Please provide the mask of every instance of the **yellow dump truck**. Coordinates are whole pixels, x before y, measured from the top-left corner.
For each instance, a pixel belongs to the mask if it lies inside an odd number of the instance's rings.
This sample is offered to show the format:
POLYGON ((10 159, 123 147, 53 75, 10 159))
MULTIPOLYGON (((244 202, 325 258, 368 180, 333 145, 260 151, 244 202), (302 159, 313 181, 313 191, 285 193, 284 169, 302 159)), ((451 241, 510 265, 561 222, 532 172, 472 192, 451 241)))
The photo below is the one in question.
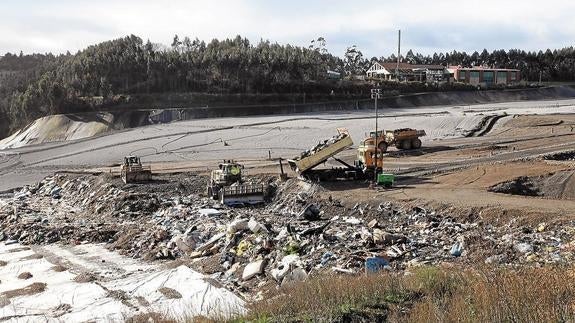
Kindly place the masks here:
MULTIPOLYGON (((424 130, 420 130, 408 128, 401 129, 391 130, 386 130, 378 131, 377 134, 378 148, 383 152, 387 151, 388 147, 394 146, 398 149, 407 150, 413 149, 417 149, 421 148, 422 144, 420 137, 426 136, 426 132, 424 130)), ((369 137, 375 139, 376 135, 376 131, 371 131, 369 137)))
POLYGON ((353 141, 346 128, 338 128, 338 135, 326 140, 323 140, 311 149, 304 152, 299 156, 293 159, 288 160, 291 169, 298 173, 302 177, 313 180, 359 179, 366 179, 373 178, 376 168, 380 172, 383 164, 381 151, 378 151, 377 168, 375 165, 375 157, 376 151, 375 146, 372 141, 366 140, 359 145, 357 151, 357 158, 354 162, 353 166, 336 157, 337 154, 353 146, 353 141), (330 157, 342 164, 344 167, 333 167, 329 169, 315 169, 316 166, 326 162, 330 157))

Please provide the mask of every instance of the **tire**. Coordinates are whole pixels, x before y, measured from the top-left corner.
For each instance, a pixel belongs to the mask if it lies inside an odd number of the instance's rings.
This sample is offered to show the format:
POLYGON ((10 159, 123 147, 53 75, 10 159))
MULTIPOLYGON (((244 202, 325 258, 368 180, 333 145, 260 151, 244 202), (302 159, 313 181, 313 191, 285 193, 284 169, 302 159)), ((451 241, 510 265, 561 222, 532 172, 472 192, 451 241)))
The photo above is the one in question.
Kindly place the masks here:
POLYGON ((378 143, 378 149, 383 153, 385 153, 387 150, 388 146, 386 142, 382 142, 378 143))
POLYGON ((421 140, 417 138, 415 140, 414 138, 411 142, 412 149, 417 149, 421 148, 422 144, 421 140))
POLYGON ((411 141, 405 140, 401 142, 401 149, 406 150, 412 149, 411 148, 411 141))

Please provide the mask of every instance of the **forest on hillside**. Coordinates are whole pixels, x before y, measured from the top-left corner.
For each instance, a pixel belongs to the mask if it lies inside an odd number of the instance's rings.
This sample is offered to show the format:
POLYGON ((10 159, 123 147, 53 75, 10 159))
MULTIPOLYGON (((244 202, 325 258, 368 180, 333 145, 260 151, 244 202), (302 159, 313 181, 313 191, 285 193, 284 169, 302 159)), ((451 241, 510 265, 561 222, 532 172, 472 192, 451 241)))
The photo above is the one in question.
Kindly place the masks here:
MULTIPOLYGON (((171 46, 159 45, 132 35, 91 46, 75 54, 7 54, 0 58, 0 137, 39 117, 57 113, 85 111, 87 98, 99 96, 104 102, 119 94, 126 95, 180 92, 193 92, 223 94, 277 94, 326 93, 330 91, 352 95, 361 95, 366 88, 366 83, 330 79, 327 70, 336 71, 345 76, 363 73, 375 61, 397 61, 394 56, 367 59, 356 46, 350 46, 341 58, 326 51, 326 41, 322 37, 312 41, 308 47, 282 45, 264 40, 254 44, 239 36, 233 39, 219 40, 215 39, 208 43, 195 39, 174 37, 171 46)), ((572 46, 564 49, 529 52, 514 49, 507 51, 503 50, 475 52, 471 54, 456 51, 425 56, 408 51, 402 61, 417 64, 460 65, 464 66, 483 65, 521 69, 523 79, 538 80, 540 72, 544 81, 575 81, 575 52, 572 46)))

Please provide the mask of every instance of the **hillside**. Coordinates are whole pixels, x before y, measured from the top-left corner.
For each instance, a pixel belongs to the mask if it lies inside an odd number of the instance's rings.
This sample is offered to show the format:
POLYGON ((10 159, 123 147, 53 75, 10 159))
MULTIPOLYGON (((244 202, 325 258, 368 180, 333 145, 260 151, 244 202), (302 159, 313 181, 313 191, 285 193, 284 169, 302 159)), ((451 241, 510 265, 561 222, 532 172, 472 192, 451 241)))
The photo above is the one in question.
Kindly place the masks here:
MULTIPOLYGON (((144 40, 133 35, 92 45, 74 54, 53 55, 49 54, 18 55, 8 54, 0 58, 0 138, 6 137, 38 118, 56 114, 94 112, 127 107, 131 109, 156 108, 153 104, 165 104, 161 99, 167 96, 194 93, 213 97, 209 100, 189 101, 180 102, 176 107, 190 107, 224 105, 289 104, 343 100, 367 99, 373 84, 346 77, 362 74, 373 62, 395 60, 395 57, 365 58, 360 50, 352 46, 342 57, 328 52, 322 38, 308 47, 284 45, 264 40, 254 44, 239 36, 232 39, 204 41, 176 36, 170 47, 144 40), (344 79, 332 79, 326 71, 336 71, 344 79)), ((536 80, 541 72, 544 81, 573 81, 575 54, 573 47, 552 51, 528 52, 517 50, 486 52, 469 54, 456 51, 425 56, 408 51, 403 60, 410 63, 472 66, 479 65, 520 68, 524 80, 536 80)), ((390 83, 381 85, 389 96, 408 93, 472 90, 465 85, 433 86, 415 82, 411 83, 390 83)))

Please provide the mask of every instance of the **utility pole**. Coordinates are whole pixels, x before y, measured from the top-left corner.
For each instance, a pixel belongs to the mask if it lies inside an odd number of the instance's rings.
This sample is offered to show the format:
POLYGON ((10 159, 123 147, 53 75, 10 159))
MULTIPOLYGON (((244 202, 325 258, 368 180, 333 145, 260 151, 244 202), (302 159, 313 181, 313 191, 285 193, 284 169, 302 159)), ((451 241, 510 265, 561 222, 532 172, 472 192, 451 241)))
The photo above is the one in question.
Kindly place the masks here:
POLYGON ((375 136, 374 141, 375 139, 374 148, 375 152, 374 163, 374 183, 377 184, 378 168, 378 153, 379 155, 378 143, 378 99, 382 98, 381 89, 377 88, 373 88, 375 89, 371 89, 371 98, 374 99, 375 113, 375 136))
POLYGON ((398 30, 398 52, 397 59, 396 74, 396 78, 398 82, 399 80, 399 73, 400 61, 401 37, 401 30, 398 30))

